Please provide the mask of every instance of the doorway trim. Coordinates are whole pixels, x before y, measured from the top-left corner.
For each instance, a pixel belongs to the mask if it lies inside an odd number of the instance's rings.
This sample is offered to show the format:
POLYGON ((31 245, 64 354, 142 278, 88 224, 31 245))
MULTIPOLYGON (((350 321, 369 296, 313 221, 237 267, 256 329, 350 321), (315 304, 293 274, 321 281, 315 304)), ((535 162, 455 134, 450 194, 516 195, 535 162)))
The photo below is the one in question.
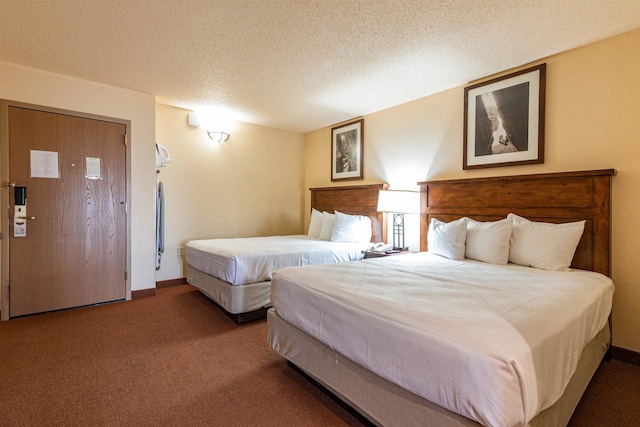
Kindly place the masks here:
POLYGON ((0 240, 0 294, 1 298, 0 305, 0 320, 9 320, 10 295, 9 288, 9 241, 10 225, 8 208, 9 204, 9 192, 5 184, 9 179, 9 108, 13 107, 29 109, 39 111, 121 124, 125 126, 127 138, 125 149, 125 188, 128 211, 126 215, 126 276, 125 280, 126 292, 126 301, 131 299, 131 211, 131 121, 98 115, 42 106, 15 101, 0 99, 0 209, 2 240, 0 240))

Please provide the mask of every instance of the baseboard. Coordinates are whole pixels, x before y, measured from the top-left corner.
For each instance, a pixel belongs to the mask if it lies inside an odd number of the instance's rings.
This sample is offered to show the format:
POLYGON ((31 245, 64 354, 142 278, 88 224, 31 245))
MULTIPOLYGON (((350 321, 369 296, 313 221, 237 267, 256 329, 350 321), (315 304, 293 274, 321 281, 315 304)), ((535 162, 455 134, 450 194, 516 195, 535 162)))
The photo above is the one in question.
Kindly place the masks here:
POLYGON ((614 359, 635 365, 640 366, 640 353, 630 350, 614 346, 612 346, 612 355, 613 359, 614 359))
POLYGON ((182 277, 184 278, 179 278, 161 281, 157 281, 156 283, 156 287, 157 289, 175 286, 187 284, 188 283, 186 277, 182 277))
POLYGON ((132 300, 137 299, 155 296, 156 294, 156 289, 154 288, 150 288, 146 289, 138 290, 133 290, 131 293, 132 300))
POLYGON ((174 279, 156 282, 156 288, 151 288, 139 290, 135 290, 131 292, 132 299, 136 299, 150 297, 156 295, 156 289, 164 288, 174 286, 182 285, 188 283, 186 278, 178 278, 174 279))

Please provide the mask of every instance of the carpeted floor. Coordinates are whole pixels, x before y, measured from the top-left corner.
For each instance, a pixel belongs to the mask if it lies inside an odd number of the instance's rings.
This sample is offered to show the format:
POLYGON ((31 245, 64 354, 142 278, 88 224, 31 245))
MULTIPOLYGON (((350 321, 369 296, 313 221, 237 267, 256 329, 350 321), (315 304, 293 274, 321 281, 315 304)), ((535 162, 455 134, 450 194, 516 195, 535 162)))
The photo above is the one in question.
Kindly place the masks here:
MULTIPOLYGON (((70 425, 95 426, 167 426, 171 425, 244 426, 331 426, 360 425, 356 419, 292 370, 283 359, 269 349, 266 343, 266 321, 237 326, 190 285, 158 289, 156 297, 120 303, 27 317, 0 323, 0 426, 70 425)), ((614 361, 601 366, 571 422, 571 426, 617 426, 640 425, 640 386, 640 367, 614 361)))

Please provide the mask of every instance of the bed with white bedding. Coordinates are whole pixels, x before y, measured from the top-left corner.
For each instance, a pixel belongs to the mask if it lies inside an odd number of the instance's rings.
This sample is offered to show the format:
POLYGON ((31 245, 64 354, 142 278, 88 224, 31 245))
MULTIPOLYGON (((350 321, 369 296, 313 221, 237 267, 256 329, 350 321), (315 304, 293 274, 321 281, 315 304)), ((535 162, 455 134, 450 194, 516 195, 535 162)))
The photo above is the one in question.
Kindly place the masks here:
POLYGON ((362 251, 371 247, 371 243, 353 242, 335 242, 327 241, 305 235, 292 235, 288 236, 276 236, 244 238, 197 240, 190 241, 185 248, 185 254, 188 264, 201 271, 205 272, 233 285, 242 285, 271 280, 272 272, 278 269, 289 266, 299 266, 320 263, 332 263, 359 260, 363 258, 362 251))
POLYGON ((318 263, 334 263, 363 259, 363 251, 371 247, 371 242, 383 240, 385 225, 384 214, 377 212, 377 199, 379 190, 386 188, 386 184, 315 188, 311 188, 311 203, 314 211, 342 212, 342 217, 357 216, 367 220, 367 238, 354 241, 329 241, 330 233, 322 238, 300 235, 194 240, 185 244, 185 257, 187 264, 187 281, 216 303, 238 324, 265 317, 267 309, 270 305, 270 288, 272 275, 275 270, 289 266, 300 266, 318 263))
POLYGON ((272 284, 272 305, 280 318, 356 363, 385 379, 423 398, 484 425, 501 426, 526 425, 540 412, 558 400, 575 371, 583 348, 605 327, 611 308, 613 285, 609 278, 598 273, 575 270, 568 273, 542 270, 514 265, 496 265, 470 260, 456 261, 425 252, 394 257, 328 266, 324 265, 278 270, 272 284))
POLYGON ((422 242, 426 250, 428 224, 433 217, 450 222, 466 215, 480 221, 496 221, 510 212, 551 223, 567 223, 584 219, 584 228, 571 263, 572 271, 553 271, 512 264, 499 265, 471 260, 454 260, 427 253, 397 256, 328 266, 314 266, 279 270, 274 276, 272 287, 273 308, 268 315, 270 345, 288 360, 377 425, 408 425, 565 426, 611 342, 609 319, 614 288, 610 278, 610 180, 613 170, 558 174, 552 174, 422 183, 422 242))
MULTIPOLYGON (((363 258, 363 251, 371 247, 371 243, 345 242, 331 242, 303 235, 199 240, 190 241, 185 247, 185 256, 187 263, 187 280, 232 315, 240 315, 258 310, 263 318, 265 314, 262 308, 270 305, 270 296, 269 292, 272 275, 275 270, 289 266, 301 266, 319 263, 332 263, 359 260, 363 258)), ((234 319, 252 320, 253 316, 245 315, 234 319)))

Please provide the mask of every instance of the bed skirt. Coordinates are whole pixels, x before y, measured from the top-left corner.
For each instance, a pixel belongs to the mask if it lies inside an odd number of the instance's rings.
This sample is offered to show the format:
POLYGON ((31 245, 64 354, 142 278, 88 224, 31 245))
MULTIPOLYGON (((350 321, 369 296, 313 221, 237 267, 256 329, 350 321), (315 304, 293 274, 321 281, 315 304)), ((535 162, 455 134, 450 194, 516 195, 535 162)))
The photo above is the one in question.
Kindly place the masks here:
POLYGON ((216 303, 227 312, 234 315, 247 313, 262 309, 270 306, 270 295, 271 281, 267 281, 242 285, 232 285, 226 282, 222 281, 187 264, 187 281, 216 303))
MULTIPOLYGON (((282 319, 273 308, 267 313, 268 329, 268 344, 278 353, 318 382, 343 401, 376 425, 393 426, 480 426, 477 422, 452 412, 418 396, 382 378, 348 359, 282 319)), ((579 361, 576 372, 567 386, 563 395, 555 404, 538 414, 528 425, 533 427, 542 426, 566 426, 591 379, 608 349, 610 341, 610 330, 607 324, 585 348, 579 361)))

